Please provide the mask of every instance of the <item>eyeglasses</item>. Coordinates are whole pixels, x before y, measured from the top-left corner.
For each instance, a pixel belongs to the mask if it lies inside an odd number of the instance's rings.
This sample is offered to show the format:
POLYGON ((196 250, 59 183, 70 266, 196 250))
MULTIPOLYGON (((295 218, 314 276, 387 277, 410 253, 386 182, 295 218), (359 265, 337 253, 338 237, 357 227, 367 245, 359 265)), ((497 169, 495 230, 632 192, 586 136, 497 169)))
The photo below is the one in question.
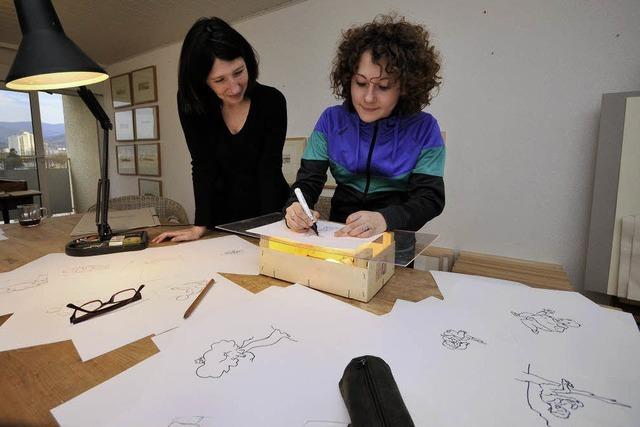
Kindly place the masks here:
POLYGON ((120 291, 111 296, 109 300, 105 302, 98 300, 93 300, 79 306, 77 306, 71 303, 67 304, 68 308, 74 309, 74 311, 70 318, 71 324, 76 324, 117 309, 139 300, 142 298, 141 290, 143 289, 145 285, 140 285, 138 289, 131 288, 120 291), (77 315, 78 312, 82 312, 83 314, 77 315))

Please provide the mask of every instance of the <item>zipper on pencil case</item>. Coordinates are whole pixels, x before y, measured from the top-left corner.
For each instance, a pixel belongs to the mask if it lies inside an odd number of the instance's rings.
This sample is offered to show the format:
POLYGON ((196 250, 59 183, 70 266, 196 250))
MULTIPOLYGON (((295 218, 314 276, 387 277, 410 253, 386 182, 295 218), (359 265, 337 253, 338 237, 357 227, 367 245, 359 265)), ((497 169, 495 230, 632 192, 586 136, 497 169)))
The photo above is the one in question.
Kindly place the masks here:
POLYGON ((364 370, 366 382, 377 414, 380 421, 380 426, 385 427, 388 425, 384 416, 378 393, 368 365, 366 356, 359 361, 360 368, 364 370))

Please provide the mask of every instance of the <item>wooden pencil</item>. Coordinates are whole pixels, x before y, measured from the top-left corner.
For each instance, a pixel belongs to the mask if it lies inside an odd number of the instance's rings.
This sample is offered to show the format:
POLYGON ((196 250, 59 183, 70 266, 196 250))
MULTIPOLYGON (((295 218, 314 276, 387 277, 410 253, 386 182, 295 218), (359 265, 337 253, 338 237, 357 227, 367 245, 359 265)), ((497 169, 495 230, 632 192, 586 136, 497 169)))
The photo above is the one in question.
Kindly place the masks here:
POLYGON ((215 283, 214 279, 211 279, 188 308, 185 312, 183 316, 184 319, 187 319, 197 307, 206 294, 213 285, 215 283))

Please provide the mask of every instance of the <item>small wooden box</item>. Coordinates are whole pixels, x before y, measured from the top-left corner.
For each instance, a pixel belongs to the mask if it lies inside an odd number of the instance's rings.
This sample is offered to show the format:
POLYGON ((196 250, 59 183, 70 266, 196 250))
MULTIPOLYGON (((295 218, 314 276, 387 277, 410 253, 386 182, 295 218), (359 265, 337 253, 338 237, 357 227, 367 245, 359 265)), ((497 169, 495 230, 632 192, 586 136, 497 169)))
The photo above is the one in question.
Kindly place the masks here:
POLYGON ((291 282, 295 282, 312 288, 365 302, 370 300, 394 274, 395 246, 392 233, 386 232, 377 240, 367 244, 356 252, 343 251, 313 246, 282 242, 263 237, 260 240, 260 274, 291 282))

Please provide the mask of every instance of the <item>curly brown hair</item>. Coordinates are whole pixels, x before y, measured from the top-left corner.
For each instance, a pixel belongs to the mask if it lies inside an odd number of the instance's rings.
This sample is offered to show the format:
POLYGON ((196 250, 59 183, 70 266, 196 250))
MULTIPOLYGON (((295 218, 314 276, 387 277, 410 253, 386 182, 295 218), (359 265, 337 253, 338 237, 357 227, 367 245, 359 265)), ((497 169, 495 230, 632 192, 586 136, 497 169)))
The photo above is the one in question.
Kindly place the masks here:
POLYGON ((378 15, 372 22, 351 28, 343 32, 330 76, 333 92, 337 97, 345 99, 353 111, 351 95, 351 80, 357 69, 361 55, 368 50, 372 55, 373 62, 377 64, 383 59, 387 61, 386 72, 400 83, 400 96, 395 111, 401 115, 414 114, 430 104, 432 97, 432 90, 439 87, 441 83, 440 68, 440 55, 429 39, 429 32, 423 26, 407 22, 404 17, 392 15, 378 15))

